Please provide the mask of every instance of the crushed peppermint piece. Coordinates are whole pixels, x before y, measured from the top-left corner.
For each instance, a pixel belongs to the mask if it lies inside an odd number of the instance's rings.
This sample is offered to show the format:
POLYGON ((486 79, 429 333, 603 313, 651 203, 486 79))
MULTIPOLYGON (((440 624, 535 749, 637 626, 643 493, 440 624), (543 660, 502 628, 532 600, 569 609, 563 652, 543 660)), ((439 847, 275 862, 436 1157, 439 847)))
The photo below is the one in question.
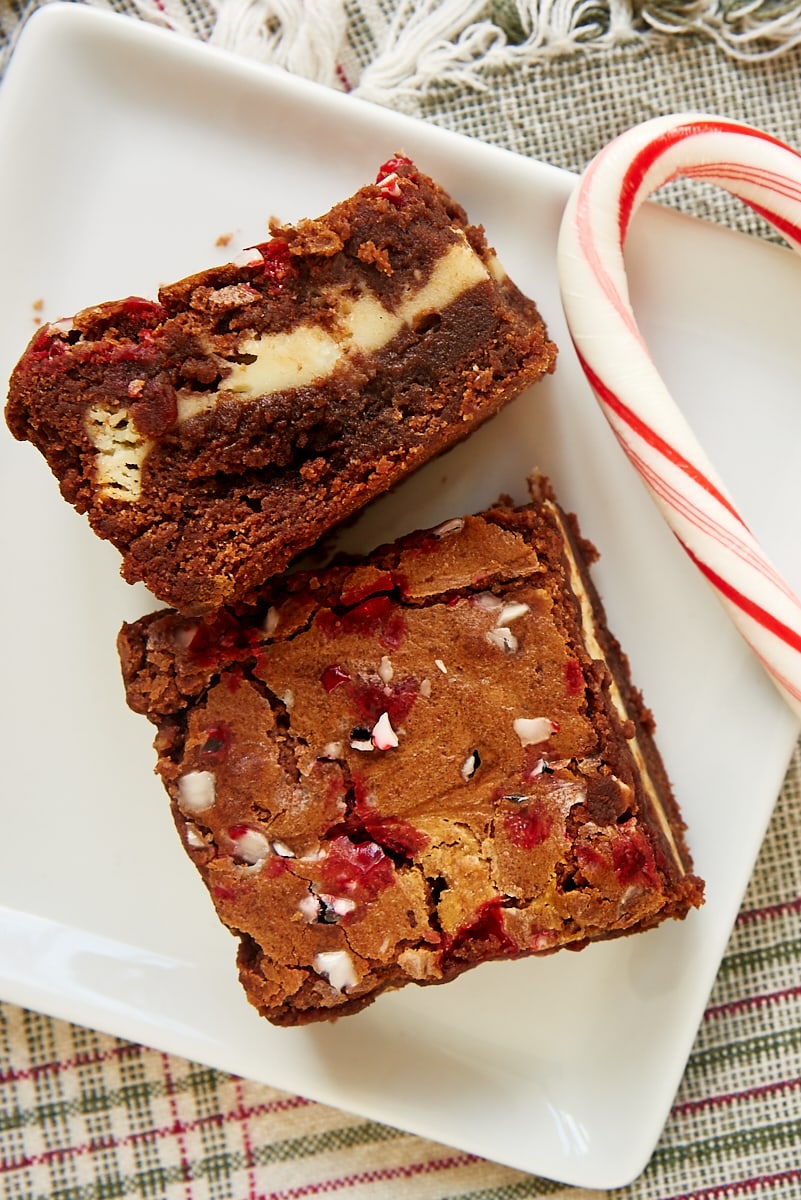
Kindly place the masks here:
POLYGON ((379 676, 384 684, 389 684, 392 680, 394 676, 394 669, 388 656, 384 655, 381 659, 378 671, 379 676))
POLYGON ((440 672, 447 675, 448 671, 444 663, 441 659, 438 658, 434 660, 436 666, 440 672))
POLYGON ((315 955, 313 962, 314 969, 317 973, 326 977, 333 988, 340 992, 349 987, 353 987, 358 981, 353 962, 349 954, 343 950, 321 952, 315 955))
POLYGON ((200 849, 204 848, 206 844, 202 835, 198 827, 193 822, 187 822, 185 828, 185 839, 188 846, 193 849, 200 849))
POLYGON ((172 634, 172 639, 174 644, 178 650, 186 650, 192 642, 197 632, 198 626, 194 623, 187 625, 183 625, 174 630, 172 634))
POLYGON ((356 902, 350 898, 319 893, 319 907, 316 919, 319 923, 330 925, 338 924, 355 910, 356 902))
POLYGON ((270 846, 265 836, 257 830, 247 826, 235 826, 229 829, 228 834, 233 844, 236 857, 251 865, 254 865, 263 861, 269 852, 270 846))
POLYGON ((327 851, 322 847, 319 848, 303 856, 299 861, 305 863, 314 863, 324 860, 327 856, 327 851))
POLYGON ((279 623, 280 617, 278 609, 274 606, 269 606, 264 623, 264 630, 267 636, 271 636, 275 631, 279 623))
POLYGON ((386 750, 397 747, 399 743, 398 737, 391 724, 389 716, 387 712, 383 712, 374 726, 371 733, 371 739, 374 746, 380 750, 386 750))
POLYGON ((180 806, 188 813, 199 813, 207 810, 215 805, 216 795, 216 782, 213 773, 209 771, 190 771, 178 780, 178 797, 180 806))
POLYGON ((242 250, 233 260, 233 266, 242 267, 262 262, 263 258, 257 247, 249 247, 242 250))
POLYGON ((488 631, 485 636, 488 643, 508 654, 515 653, 518 649, 518 640, 508 627, 504 626, 498 626, 488 631))
POLYGON ((548 717, 537 717, 535 718, 518 718, 513 721, 513 728, 523 746, 545 742, 558 729, 548 717))
POLYGON ((453 518, 443 522, 431 530, 431 534, 436 538, 441 539, 455 533, 461 532, 465 523, 463 518, 453 518))
POLYGON ((306 895, 299 901, 297 906, 307 923, 315 923, 318 919, 321 909, 321 901, 313 894, 306 895))
POLYGON ((504 606, 502 600, 493 593, 486 591, 474 594, 471 598, 471 603, 483 611, 490 613, 498 613, 504 606))
POLYGON ((284 843, 280 841, 273 841, 271 844, 273 852, 277 855, 283 858, 295 858, 296 856, 294 852, 284 843))
POLYGON ((521 602, 512 602, 503 605, 496 621, 497 626, 506 626, 510 622, 518 619, 527 614, 530 610, 529 604, 521 602))
POLYGON ((461 776, 466 783, 472 777, 481 763, 481 759, 478 750, 474 750, 468 757, 462 765, 460 769, 461 776))
POLYGON ((383 194, 394 199, 399 199, 402 193, 399 184, 399 178, 396 172, 392 172, 378 180, 376 185, 383 194))
POLYGON ((352 730, 350 742, 351 748, 362 752, 371 752, 375 749, 372 739, 371 731, 360 727, 352 730))

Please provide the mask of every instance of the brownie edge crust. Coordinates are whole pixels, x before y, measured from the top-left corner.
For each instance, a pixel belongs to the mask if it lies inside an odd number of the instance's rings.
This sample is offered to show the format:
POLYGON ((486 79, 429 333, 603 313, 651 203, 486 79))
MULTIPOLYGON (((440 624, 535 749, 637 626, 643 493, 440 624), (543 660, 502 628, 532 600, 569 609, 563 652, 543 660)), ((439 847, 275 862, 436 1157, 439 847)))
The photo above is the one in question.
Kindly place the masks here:
POLYGON ((479 963, 553 952, 647 929, 703 903, 703 882, 694 874, 681 818, 652 735, 653 720, 631 682, 626 659, 605 626, 603 610, 586 570, 593 553, 541 483, 531 504, 517 509, 504 505, 409 536, 362 559, 274 580, 251 602, 199 619, 164 610, 122 627, 119 646, 128 704, 156 724, 158 763, 180 837, 209 891, 220 919, 239 938, 238 971, 249 1000, 274 1024, 289 1026, 358 1012, 389 988, 446 982, 479 963))
POLYGON ((382 166, 377 179, 318 219, 271 227, 272 237, 241 263, 219 266, 160 289, 157 302, 134 297, 100 305, 39 329, 13 372, 5 415, 12 434, 37 446, 59 482, 62 495, 122 552, 122 573, 129 582, 143 581, 156 597, 184 612, 202 612, 241 599, 335 526, 470 432, 554 366, 556 353, 536 306, 508 278, 480 227, 470 224, 463 209, 410 161, 398 155, 382 166))

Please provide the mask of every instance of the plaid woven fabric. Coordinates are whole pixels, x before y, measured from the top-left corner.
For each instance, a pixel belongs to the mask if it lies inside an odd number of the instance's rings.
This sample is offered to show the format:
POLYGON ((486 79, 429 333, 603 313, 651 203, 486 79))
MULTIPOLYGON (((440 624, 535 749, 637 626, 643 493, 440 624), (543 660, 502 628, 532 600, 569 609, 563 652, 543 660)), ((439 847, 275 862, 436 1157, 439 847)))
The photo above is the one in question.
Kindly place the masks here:
POLYGON ((801 753, 795 755, 664 1134, 644 1175, 633 1186, 610 1193, 566 1188, 218 1071, 0 1003, 0 1194, 4 1200, 108 1200, 127 1197, 175 1200, 294 1200, 323 1195, 363 1200, 409 1197, 422 1200, 520 1200, 548 1195, 564 1200, 716 1200, 750 1196, 797 1200, 801 1189, 801 753))
MULTIPOLYGON (((103 1200, 132 1197, 172 1200, 294 1200, 321 1195, 376 1200, 399 1196, 425 1200, 517 1200, 545 1195, 580 1200, 603 1195, 618 1200, 711 1200, 749 1196, 801 1200, 801 751, 796 752, 665 1131, 644 1175, 630 1187, 609 1194, 569 1189, 218 1071, 0 1003, 0 1195, 3 1200, 103 1200)), ((369 0, 107 0, 118 10, 280 65, 452 129, 577 171, 619 129, 663 111, 694 108, 748 120, 801 147, 801 6, 781 0, 660 0, 497 1, 369 0)), ((759 220, 724 194, 684 184, 667 192, 668 203, 765 236, 759 220)), ((0 0, 0 67, 6 63, 22 21, 37 3, 0 0)))

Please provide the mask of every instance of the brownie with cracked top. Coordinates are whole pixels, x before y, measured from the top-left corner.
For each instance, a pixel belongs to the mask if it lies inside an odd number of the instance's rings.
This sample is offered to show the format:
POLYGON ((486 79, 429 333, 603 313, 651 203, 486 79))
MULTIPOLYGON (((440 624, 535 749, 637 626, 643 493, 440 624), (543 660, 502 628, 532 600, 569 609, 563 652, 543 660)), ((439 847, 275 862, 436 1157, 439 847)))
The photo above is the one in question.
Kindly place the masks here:
POLYGON ((202 612, 242 598, 336 525, 471 431, 554 366, 556 352, 536 307, 508 278, 480 227, 470 224, 462 208, 406 158, 398 155, 383 165, 376 180, 320 218, 271 228, 272 236, 242 263, 219 266, 161 289, 156 303, 136 297, 100 305, 38 331, 13 373, 5 416, 15 437, 31 441, 45 456, 65 496, 122 554, 122 573, 129 582, 143 581, 156 596, 184 612, 202 612))
POLYGON ((529 505, 496 507, 402 539, 368 557, 274 580, 251 602, 200 619, 162 610, 122 628, 119 646, 128 703, 157 726, 158 765, 183 844, 202 876, 220 918, 240 940, 239 973, 250 1001, 274 1024, 290 1025, 355 1013, 389 988, 446 982, 480 962, 548 953, 650 928, 702 903, 703 883, 694 875, 681 818, 652 735, 654 722, 631 682, 626 659, 609 631, 586 565, 594 554, 540 480, 529 505))

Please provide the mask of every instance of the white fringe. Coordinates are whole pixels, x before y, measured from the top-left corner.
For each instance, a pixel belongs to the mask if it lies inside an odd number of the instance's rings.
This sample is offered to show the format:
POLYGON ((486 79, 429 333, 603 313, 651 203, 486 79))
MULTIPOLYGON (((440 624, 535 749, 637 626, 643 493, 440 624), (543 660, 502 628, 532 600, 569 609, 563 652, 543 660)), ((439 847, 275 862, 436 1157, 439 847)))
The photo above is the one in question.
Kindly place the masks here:
MULTIPOLYGON (((489 18, 489 0, 397 0, 389 23, 376 0, 360 0, 360 16, 378 42, 378 53, 364 71, 356 89, 363 98, 388 106, 415 109, 426 90, 436 83, 487 90, 496 71, 535 65, 550 57, 568 54, 581 47, 589 51, 654 37, 699 36, 713 41, 728 57, 745 63, 776 57, 801 45, 801 3, 790 0, 512 0, 522 37, 512 42, 506 30, 489 18)), ((343 86, 336 70, 346 44, 349 18, 347 0, 87 0, 91 5, 128 11, 187 36, 200 36, 204 19, 212 43, 330 86, 343 86)), ((0 2, 0 34, 5 40, 0 57, 0 70, 9 55, 25 17, 47 0, 22 0, 21 7, 9 8, 0 2)))
POLYGON ((286 69, 292 73, 332 86, 336 83, 336 70, 346 31, 346 16, 344 4, 339 0, 220 0, 217 4, 217 19, 210 39, 211 43, 286 69))
POLYGON ((486 5, 484 0, 399 0, 398 6, 386 33, 385 42, 376 59, 364 70, 356 90, 361 97, 379 103, 401 106, 404 99, 419 96, 433 81, 442 80, 474 86, 476 66, 486 61, 493 51, 506 45, 502 30, 488 20, 476 20, 486 5))
POLYGON ((801 44, 801 4, 778 5, 767 0, 745 0, 737 6, 709 0, 696 0, 673 7, 668 3, 646 4, 640 11, 642 17, 653 30, 666 34, 697 33, 711 38, 731 57, 740 61, 750 61, 775 57, 801 44))
MULTIPOLYGON (((198 36, 185 4, 180 0, 131 0, 138 16, 149 22, 182 34, 189 37, 198 36)), ((91 6, 108 9, 115 6, 107 0, 85 0, 91 6)))
POLYGON ((729 57, 741 61, 763 60, 786 52, 801 44, 801 4, 766 0, 745 0, 737 6, 722 0, 660 0, 644 4, 635 0, 515 0, 518 19, 524 35, 520 42, 510 42, 504 30, 481 14, 488 7, 479 0, 401 0, 378 57, 364 70, 357 91, 362 97, 381 104, 405 108, 434 81, 487 90, 493 71, 526 66, 584 47, 588 50, 641 41, 654 33, 666 36, 697 34, 713 40, 729 57))

